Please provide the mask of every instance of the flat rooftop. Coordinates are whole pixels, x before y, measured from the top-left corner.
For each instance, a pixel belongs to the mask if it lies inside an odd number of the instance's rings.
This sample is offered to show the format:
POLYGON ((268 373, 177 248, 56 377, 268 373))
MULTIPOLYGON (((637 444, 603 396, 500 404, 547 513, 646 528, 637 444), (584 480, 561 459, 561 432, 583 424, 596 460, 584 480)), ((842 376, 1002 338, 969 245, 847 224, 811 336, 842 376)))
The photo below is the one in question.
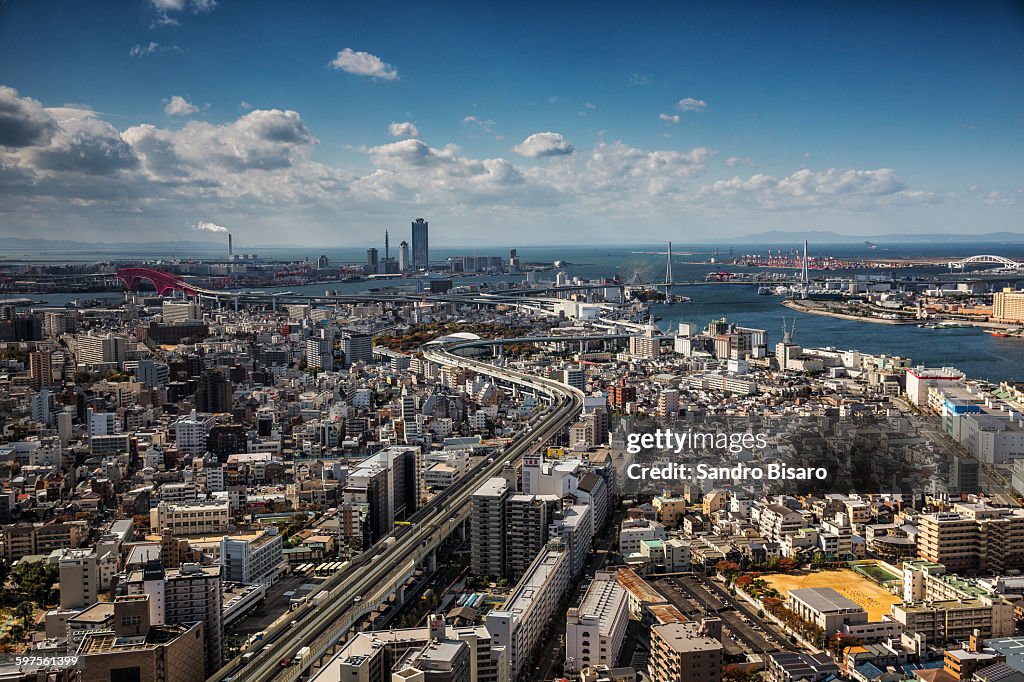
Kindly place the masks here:
POLYGON ((520 581, 513 592, 503 605, 500 611, 506 611, 518 616, 527 612, 532 606, 536 597, 542 591, 548 580, 561 562, 567 560, 564 550, 548 549, 531 566, 528 572, 520 581))
POLYGON ((711 637, 700 634, 700 624, 693 622, 668 623, 651 627, 652 633, 656 633, 677 653, 722 650, 723 646, 721 642, 711 637))
POLYGON ((626 597, 625 589, 618 583, 616 571, 599 571, 587 591, 578 609, 578 613, 582 616, 591 616, 598 619, 601 632, 606 634, 611 632, 613 625, 612 617, 617 613, 623 610, 626 597))
POLYGON ((789 595, 803 602, 816 611, 823 613, 842 611, 865 611, 861 605, 845 597, 834 589, 825 587, 813 587, 790 590, 789 595))

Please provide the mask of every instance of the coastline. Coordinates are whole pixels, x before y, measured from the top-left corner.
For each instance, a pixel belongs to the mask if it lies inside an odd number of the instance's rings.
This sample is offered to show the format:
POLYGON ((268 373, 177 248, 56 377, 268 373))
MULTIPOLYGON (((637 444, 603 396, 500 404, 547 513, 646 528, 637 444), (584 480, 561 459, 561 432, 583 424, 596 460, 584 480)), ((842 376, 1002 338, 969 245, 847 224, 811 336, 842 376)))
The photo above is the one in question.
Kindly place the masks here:
MULTIPOLYGON (((785 299, 781 301, 781 305, 797 311, 809 314, 868 323, 895 325, 922 324, 927 320, 911 319, 895 320, 864 316, 859 316, 835 312, 812 306, 803 301, 792 299, 785 299)), ((1004 323, 985 321, 978 321, 956 320, 958 322, 962 322, 975 328, 984 329, 1005 329, 1008 325, 1004 323)), ((928 321, 941 321, 946 318, 929 318, 928 321)))
POLYGON ((809 306, 800 301, 789 299, 785 299, 781 301, 781 305, 797 311, 809 314, 870 323, 895 325, 920 324, 921 320, 899 320, 887 319, 838 313, 814 307, 809 306))

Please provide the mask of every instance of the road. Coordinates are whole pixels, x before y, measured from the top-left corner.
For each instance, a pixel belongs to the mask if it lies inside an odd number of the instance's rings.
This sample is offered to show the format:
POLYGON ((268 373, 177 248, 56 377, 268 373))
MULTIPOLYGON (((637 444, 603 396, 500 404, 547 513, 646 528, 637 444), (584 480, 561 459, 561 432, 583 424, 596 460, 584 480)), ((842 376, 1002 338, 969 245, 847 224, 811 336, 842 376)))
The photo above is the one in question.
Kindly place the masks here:
MULTIPOLYGON (((531 421, 500 454, 481 463, 468 475, 429 503, 412 517, 412 525, 402 527, 355 559, 347 572, 331 577, 322 587, 330 593, 318 607, 308 603, 296 610, 294 620, 280 625, 252 650, 248 661, 234 659, 209 678, 211 682, 289 680, 297 679, 304 669, 332 650, 335 644, 396 587, 410 570, 468 518, 472 493, 486 480, 499 474, 507 462, 515 461, 560 432, 573 421, 582 409, 583 393, 562 383, 456 355, 453 351, 507 344, 537 342, 549 337, 527 338, 465 342, 425 350, 426 359, 439 364, 465 368, 534 390, 551 400, 551 406, 537 413, 531 421), (290 659, 303 646, 311 647, 311 655, 300 664, 285 667, 280 664, 290 659)), ((610 338, 611 337, 550 337, 563 341, 610 338)))

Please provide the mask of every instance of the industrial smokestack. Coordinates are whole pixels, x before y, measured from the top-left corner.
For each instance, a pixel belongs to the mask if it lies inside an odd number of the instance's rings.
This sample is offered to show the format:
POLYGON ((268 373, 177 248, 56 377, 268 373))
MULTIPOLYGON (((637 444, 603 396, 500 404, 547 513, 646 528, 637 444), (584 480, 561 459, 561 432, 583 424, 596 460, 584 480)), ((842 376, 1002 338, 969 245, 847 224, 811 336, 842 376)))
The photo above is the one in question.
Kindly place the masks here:
POLYGON ((233 255, 232 238, 232 236, 230 232, 228 234, 228 255, 229 259, 231 259, 233 255))

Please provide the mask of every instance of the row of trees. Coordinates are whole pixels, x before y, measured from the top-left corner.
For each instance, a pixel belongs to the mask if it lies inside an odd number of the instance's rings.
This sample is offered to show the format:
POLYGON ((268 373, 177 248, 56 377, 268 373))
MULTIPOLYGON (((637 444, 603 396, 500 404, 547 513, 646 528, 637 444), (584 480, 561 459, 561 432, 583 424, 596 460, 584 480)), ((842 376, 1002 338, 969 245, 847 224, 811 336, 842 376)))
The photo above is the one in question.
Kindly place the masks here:
MULTIPOLYGON (((805 620, 786 606, 784 596, 766 581, 759 572, 742 572, 736 563, 722 561, 715 567, 731 587, 741 590, 759 602, 767 612, 773 615, 791 632, 795 633, 807 641, 819 646, 823 645, 825 636, 824 629, 812 622, 805 620)), ((795 565, 788 570, 793 570, 796 566, 795 565)))

